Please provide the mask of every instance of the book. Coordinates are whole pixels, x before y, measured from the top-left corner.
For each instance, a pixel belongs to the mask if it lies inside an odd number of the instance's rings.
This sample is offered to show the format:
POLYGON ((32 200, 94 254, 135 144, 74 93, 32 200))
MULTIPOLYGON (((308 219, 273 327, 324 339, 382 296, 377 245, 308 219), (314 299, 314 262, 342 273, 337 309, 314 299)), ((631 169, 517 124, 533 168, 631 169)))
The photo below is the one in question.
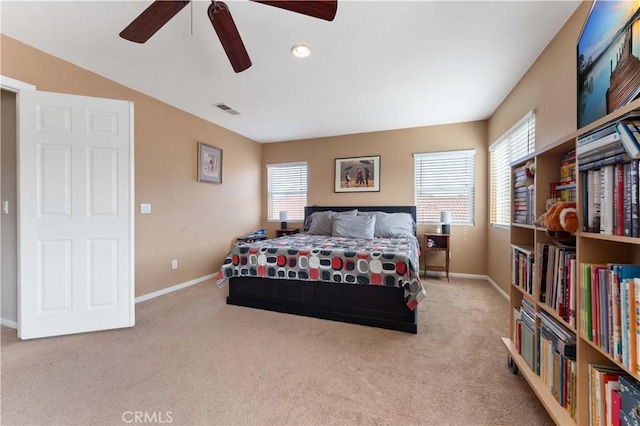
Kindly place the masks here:
POLYGON ((620 390, 620 385, 618 381, 617 377, 613 379, 606 382, 605 387, 605 400, 606 424, 607 426, 612 425, 613 414, 612 399, 612 393, 620 390))
POLYGON ((609 145, 614 146, 617 142, 622 141, 619 132, 615 132, 601 138, 582 145, 578 145, 576 149, 576 153, 579 157, 581 155, 592 151, 609 145))
POLYGON ((605 158, 626 152, 624 146, 619 141, 611 146, 606 146, 602 148, 591 151, 578 157, 578 164, 585 164, 590 162, 595 161, 601 158, 605 158))
POLYGON ((621 323, 621 312, 620 308, 621 302, 620 287, 620 283, 618 279, 618 275, 609 270, 610 276, 609 280, 611 284, 612 311, 613 333, 613 356, 615 361, 621 362, 621 330, 622 332, 621 323))
POLYGON ((593 170, 593 179, 589 179, 592 184, 592 194, 591 196, 593 200, 593 221, 590 225, 590 232, 596 233, 600 233, 601 215, 601 182, 600 184, 601 176, 601 169, 593 170))
POLYGON ((631 193, 632 187, 631 176, 631 163, 624 163, 623 166, 624 173, 623 196, 624 222, 623 225, 623 236, 631 237, 632 233, 631 224, 631 218, 632 214, 631 210, 631 193))
POLYGON ((639 192, 638 179, 640 175, 639 172, 639 160, 635 160, 628 164, 630 164, 629 172, 630 176, 629 180, 630 184, 630 200, 629 204, 630 216, 631 237, 640 237, 640 220, 639 218, 640 212, 638 204, 639 200, 639 192))
POLYGON ((582 230, 585 232, 589 232, 590 214, 592 215, 592 213, 589 209, 593 209, 592 202, 590 206, 590 194, 589 187, 590 189, 589 178, 589 172, 580 172, 582 186, 581 190, 582 210, 583 219, 582 221, 583 226, 582 230))
POLYGON ((595 160, 588 163, 579 163, 579 172, 588 171, 594 169, 599 169, 604 166, 627 162, 631 160, 631 157, 625 152, 611 156, 599 158, 595 160))
POLYGON ((611 389, 611 411, 612 415, 610 424, 613 426, 620 426, 621 423, 620 419, 621 401, 620 390, 611 389))
POLYGON ((620 136, 620 140, 628 154, 632 158, 640 158, 640 130, 635 125, 632 120, 620 120, 615 126, 617 133, 620 136))
POLYGON ((624 204, 624 164, 620 163, 615 165, 613 201, 613 209, 614 213, 613 222, 613 234, 621 236, 624 235, 624 221, 625 217, 624 204))
POLYGON ((637 277, 633 279, 635 295, 635 322, 636 344, 636 366, 635 371, 636 373, 640 372, 640 363, 638 359, 640 355, 640 278, 637 277))
POLYGON ((608 124, 595 130, 588 134, 578 138, 577 142, 577 146, 582 146, 602 138, 616 132, 615 128, 613 124, 608 124))
POLYGON ((614 212, 613 208, 614 204, 613 197, 615 178, 615 169, 613 165, 606 165, 601 170, 601 217, 600 234, 613 235, 613 218, 614 212))

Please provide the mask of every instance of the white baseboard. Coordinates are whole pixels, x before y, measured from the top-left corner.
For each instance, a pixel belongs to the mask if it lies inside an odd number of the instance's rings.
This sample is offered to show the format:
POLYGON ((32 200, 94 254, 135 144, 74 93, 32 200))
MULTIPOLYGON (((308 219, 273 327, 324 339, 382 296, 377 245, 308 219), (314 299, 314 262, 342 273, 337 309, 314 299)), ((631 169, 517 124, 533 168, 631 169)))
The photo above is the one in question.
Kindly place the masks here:
MULTIPOLYGON (((479 279, 488 281, 490 285, 494 287, 494 288, 504 299, 509 300, 509 295, 500 287, 488 276, 484 275, 471 274, 455 273, 450 273, 449 276, 454 277, 472 279, 479 279)), ((425 276, 431 276, 446 277, 446 273, 438 271, 427 271, 425 276)), ((423 271, 423 276, 425 275, 423 271)))
POLYGON ((17 322, 15 321, 3 318, 0 318, 0 325, 8 327, 17 330, 17 322))
POLYGON ((487 277, 487 279, 492 286, 497 290, 504 299, 509 300, 509 295, 500 287, 489 277, 487 277))
MULTIPOLYGON (((208 280, 213 278, 218 274, 216 273, 208 275, 196 279, 169 287, 164 289, 135 298, 135 303, 139 303, 145 301, 191 286, 208 280)), ((3 318, 0 318, 0 324, 13 329, 17 329, 17 322, 15 321, 3 318)))
MULTIPOLYGON (((449 273, 450 278, 451 277, 471 279, 476 279, 485 280, 489 278, 485 275, 472 274, 458 273, 449 273)), ((422 276, 431 276, 446 277, 446 273, 438 271, 427 271, 426 274, 422 270, 422 276)))
POLYGON ((140 296, 135 298, 135 303, 139 303, 145 301, 188 287, 208 280, 216 277, 217 273, 214 273, 201 277, 179 284, 160 290, 140 296))

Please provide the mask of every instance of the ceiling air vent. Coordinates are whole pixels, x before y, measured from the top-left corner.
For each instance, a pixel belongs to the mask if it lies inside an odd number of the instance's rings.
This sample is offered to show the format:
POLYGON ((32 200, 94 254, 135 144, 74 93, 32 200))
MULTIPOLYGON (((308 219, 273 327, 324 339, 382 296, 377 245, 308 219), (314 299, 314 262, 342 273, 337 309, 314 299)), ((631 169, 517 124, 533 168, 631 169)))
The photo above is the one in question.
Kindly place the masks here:
POLYGON ((240 113, 227 105, 223 103, 214 104, 214 106, 215 106, 223 111, 224 111, 232 115, 239 115, 240 113))

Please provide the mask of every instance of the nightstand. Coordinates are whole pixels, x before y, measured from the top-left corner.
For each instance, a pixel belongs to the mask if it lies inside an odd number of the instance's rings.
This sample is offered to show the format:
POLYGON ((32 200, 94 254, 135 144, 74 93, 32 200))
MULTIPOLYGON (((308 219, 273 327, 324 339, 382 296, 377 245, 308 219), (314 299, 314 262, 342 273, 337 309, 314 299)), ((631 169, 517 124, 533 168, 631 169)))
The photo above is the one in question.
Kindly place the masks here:
POLYGON ((450 234, 428 233, 423 235, 423 246, 425 269, 425 276, 428 270, 435 271, 441 271, 446 272, 447 281, 449 281, 450 253, 450 234), (439 251, 445 253, 444 265, 428 265, 428 252, 439 251), (429 240, 433 242, 430 248, 429 246, 429 240))
POLYGON ((295 234, 300 232, 300 228, 288 228, 286 229, 277 229, 276 232, 276 237, 280 237, 288 235, 295 234))

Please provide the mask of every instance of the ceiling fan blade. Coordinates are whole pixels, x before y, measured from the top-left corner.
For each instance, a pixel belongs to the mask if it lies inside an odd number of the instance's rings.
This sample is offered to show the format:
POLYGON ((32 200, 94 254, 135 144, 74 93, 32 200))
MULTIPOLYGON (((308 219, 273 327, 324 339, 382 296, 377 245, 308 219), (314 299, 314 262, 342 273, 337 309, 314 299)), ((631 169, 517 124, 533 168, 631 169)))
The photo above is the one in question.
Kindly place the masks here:
POLYGON ((251 66, 252 64, 240 35, 230 13, 226 4, 220 1, 216 1, 208 7, 208 15, 233 68, 236 73, 242 72, 251 66))
POLYGON ((122 38, 139 43, 144 43, 181 10, 190 2, 188 1, 155 1, 135 19, 119 34, 122 38))
POLYGON ((337 0, 288 1, 282 0, 252 0, 252 1, 272 6, 299 13, 313 17, 329 21, 333 20, 337 11, 337 0))

